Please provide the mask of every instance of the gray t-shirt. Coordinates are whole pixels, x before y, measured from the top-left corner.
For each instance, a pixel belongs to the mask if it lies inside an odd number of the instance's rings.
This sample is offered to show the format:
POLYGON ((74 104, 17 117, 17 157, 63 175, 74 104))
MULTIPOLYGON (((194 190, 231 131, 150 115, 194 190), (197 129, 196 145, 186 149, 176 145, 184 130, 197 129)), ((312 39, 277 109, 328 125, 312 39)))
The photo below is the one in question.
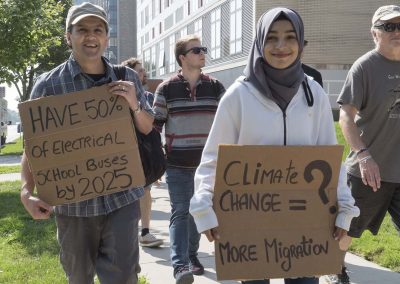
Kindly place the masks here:
MULTIPOLYGON (((400 183, 400 61, 392 61, 386 58, 373 49, 361 57, 353 64, 347 76, 344 86, 338 99, 338 103, 342 105, 349 104, 354 106, 359 111, 356 117, 356 124, 361 132, 361 138, 379 167, 382 181, 400 183)), ((350 152, 346 160, 347 169, 350 174, 361 177, 358 162, 354 152, 350 152)))

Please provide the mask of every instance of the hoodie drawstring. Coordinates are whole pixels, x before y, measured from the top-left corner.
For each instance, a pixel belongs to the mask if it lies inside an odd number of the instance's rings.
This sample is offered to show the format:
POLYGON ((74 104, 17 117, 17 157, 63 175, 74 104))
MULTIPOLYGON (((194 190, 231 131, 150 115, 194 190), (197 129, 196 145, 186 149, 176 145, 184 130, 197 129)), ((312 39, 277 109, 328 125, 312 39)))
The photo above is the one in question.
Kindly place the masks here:
POLYGON ((314 100, 312 92, 309 86, 307 78, 304 79, 306 80, 302 82, 303 89, 304 91, 308 106, 311 107, 313 106, 314 102, 314 100))

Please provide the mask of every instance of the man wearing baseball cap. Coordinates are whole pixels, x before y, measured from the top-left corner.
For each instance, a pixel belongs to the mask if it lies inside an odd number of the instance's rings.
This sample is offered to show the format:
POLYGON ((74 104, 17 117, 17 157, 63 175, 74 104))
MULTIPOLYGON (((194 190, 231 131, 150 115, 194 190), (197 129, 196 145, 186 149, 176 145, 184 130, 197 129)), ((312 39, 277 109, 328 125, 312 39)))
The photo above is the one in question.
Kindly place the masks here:
MULTIPOLYGON (((359 238, 365 230, 369 230, 372 234, 376 235, 387 212, 391 215, 393 223, 400 233, 400 115, 400 5, 387 5, 377 9, 372 18, 371 33, 376 47, 362 56, 354 63, 350 70, 338 100, 341 107, 339 122, 346 140, 352 149, 346 160, 348 176, 348 182, 357 205, 360 209, 360 216, 353 219, 348 235, 354 238, 359 238)), ((345 268, 336 283, 350 283, 345 268)))
MULTIPOLYGON (((54 210, 57 226, 57 235, 60 246, 60 259, 69 283, 78 284, 93 283, 95 272, 101 283, 118 284, 135 284, 139 281, 137 275, 140 271, 139 261, 138 230, 138 221, 140 217, 139 199, 143 194, 143 188, 126 188, 126 190, 94 198, 89 200, 52 207, 33 194, 35 186, 32 173, 29 168, 27 157, 24 152, 22 160, 21 179, 22 183, 21 200, 26 209, 34 219, 47 219, 54 210)), ((66 21, 66 40, 72 51, 68 60, 62 64, 38 77, 31 93, 31 99, 52 95, 62 95, 106 84, 111 94, 122 96, 128 103, 132 111, 136 128, 143 133, 148 133, 152 130, 153 116, 151 108, 147 103, 137 73, 127 67, 125 74, 125 80, 119 80, 114 71, 113 67, 103 55, 109 40, 108 34, 109 28, 107 16, 103 8, 87 2, 70 8, 66 21)))

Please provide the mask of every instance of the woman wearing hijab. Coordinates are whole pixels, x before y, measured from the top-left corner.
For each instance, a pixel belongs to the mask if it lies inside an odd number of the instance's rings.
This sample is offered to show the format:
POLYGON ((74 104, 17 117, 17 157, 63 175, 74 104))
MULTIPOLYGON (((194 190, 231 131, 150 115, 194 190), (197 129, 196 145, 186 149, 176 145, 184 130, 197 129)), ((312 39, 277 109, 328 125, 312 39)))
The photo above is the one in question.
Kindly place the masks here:
MULTIPOLYGON (((205 233, 210 242, 218 238, 218 221, 212 206, 218 148, 218 144, 263 145, 333 145, 337 144, 331 109, 328 97, 318 83, 305 75, 302 69, 300 59, 304 44, 304 32, 303 23, 297 12, 286 8, 274 8, 262 15, 257 25, 256 35, 249 56, 247 65, 244 71, 245 76, 237 79, 226 92, 220 103, 205 147, 203 151, 201 162, 196 172, 195 179, 195 194, 191 200, 190 211, 194 218, 199 232, 205 233)), ((359 214, 358 208, 354 206, 354 200, 345 182, 346 178, 345 171, 341 171, 338 190, 339 211, 336 221, 335 238, 339 240, 345 235, 350 225, 351 219, 359 214)), ((318 283, 318 278, 299 278, 295 279, 286 279, 284 283, 301 284, 318 283)), ((269 283, 269 279, 243 282, 244 283, 269 283)))

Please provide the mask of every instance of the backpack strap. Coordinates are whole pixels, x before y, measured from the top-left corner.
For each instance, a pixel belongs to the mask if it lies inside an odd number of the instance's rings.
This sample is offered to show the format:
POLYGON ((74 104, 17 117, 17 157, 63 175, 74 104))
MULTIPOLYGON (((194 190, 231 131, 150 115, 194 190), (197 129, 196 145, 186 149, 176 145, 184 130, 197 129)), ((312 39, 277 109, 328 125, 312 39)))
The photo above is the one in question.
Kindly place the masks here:
POLYGON ((310 87, 309 86, 308 81, 306 76, 305 75, 305 79, 302 83, 303 88, 307 102, 308 106, 311 107, 312 107, 314 103, 314 99, 313 94, 310 87))
POLYGON ((216 79, 212 79, 211 82, 212 82, 215 95, 218 101, 221 99, 219 91, 220 91, 220 89, 218 83, 218 82, 221 83, 216 79))
POLYGON ((116 76, 118 80, 121 80, 125 81, 126 74, 126 70, 125 66, 119 65, 113 65, 113 69, 114 73, 116 76))

